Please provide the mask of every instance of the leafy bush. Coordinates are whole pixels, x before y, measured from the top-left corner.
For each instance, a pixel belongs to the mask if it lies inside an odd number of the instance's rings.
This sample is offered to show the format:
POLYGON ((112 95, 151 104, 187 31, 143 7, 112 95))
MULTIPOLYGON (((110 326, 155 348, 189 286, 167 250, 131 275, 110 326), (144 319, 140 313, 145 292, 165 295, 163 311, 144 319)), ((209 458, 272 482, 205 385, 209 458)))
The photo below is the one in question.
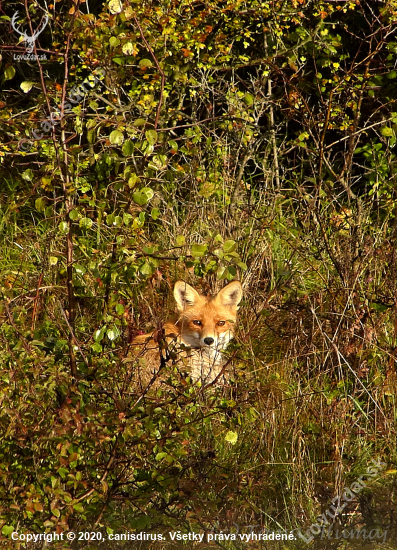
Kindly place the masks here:
MULTIPOLYGON (((5 548, 13 530, 37 533, 84 529, 102 532, 232 529, 233 525, 304 530, 364 469, 372 457, 381 457, 392 466, 361 498, 352 502, 340 522, 392 528, 393 483, 388 483, 395 459, 396 237, 396 174, 395 3, 271 1, 247 3, 215 0, 200 2, 81 2, 48 4, 50 21, 36 41, 34 53, 47 58, 28 62, 14 57, 26 49, 9 30, 13 12, 2 16, 1 104, 0 277, 1 436, 0 523, 5 548), (162 388, 146 392, 136 384, 129 346, 135 335, 161 325, 173 308, 170 295, 174 281, 181 278, 206 293, 237 277, 243 281, 245 293, 236 343, 231 346, 232 382, 225 388, 204 389, 178 377, 171 363, 162 388)), ((20 28, 37 28, 45 9, 37 4, 19 5, 20 28)))

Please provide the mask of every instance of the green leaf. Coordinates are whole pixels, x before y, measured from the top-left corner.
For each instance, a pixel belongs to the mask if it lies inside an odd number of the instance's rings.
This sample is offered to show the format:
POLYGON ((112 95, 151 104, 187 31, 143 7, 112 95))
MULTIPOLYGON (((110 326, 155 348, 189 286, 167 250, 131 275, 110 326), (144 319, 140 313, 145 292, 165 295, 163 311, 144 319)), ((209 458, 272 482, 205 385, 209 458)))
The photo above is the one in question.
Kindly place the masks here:
POLYGON ((116 340, 120 335, 120 331, 117 326, 113 326, 112 328, 108 330, 106 334, 107 334, 108 339, 112 341, 116 340))
POLYGON ((163 452, 159 452, 158 454, 157 452, 156 458, 155 456, 156 460, 156 461, 160 461, 167 456, 167 453, 163 452))
POLYGON ((205 268, 205 272, 207 273, 211 272, 215 272, 218 266, 217 262, 214 260, 210 260, 207 264, 205 268))
POLYGON ((151 212, 151 216, 153 220, 157 220, 159 218, 160 214, 159 210, 157 208, 153 208, 151 212))
POLYGON ((99 353, 103 351, 103 346, 96 342, 95 343, 91 345, 91 348, 94 352, 99 353))
POLYGON ((122 152, 125 157, 130 156, 131 156, 134 150, 134 143, 130 140, 126 140, 123 145, 122 150, 122 152))
POLYGON ((69 472, 67 469, 60 467, 57 471, 59 475, 60 475, 62 479, 65 479, 66 475, 67 476, 69 472))
POLYGON ((135 125, 133 126, 139 127, 144 126, 146 124, 146 120, 141 118, 139 118, 135 120, 133 124, 135 125))
POLYGON ((41 179, 44 188, 45 187, 50 186, 53 180, 54 179, 50 176, 43 176, 41 179))
POLYGON ((382 312, 382 313, 388 310, 389 309, 387 305, 376 303, 370 303, 370 308, 374 309, 375 311, 382 312))
POLYGON ((112 131, 109 137, 110 143, 113 145, 120 145, 123 143, 124 139, 123 133, 118 130, 113 130, 115 131, 112 131))
POLYGON ((86 268, 80 264, 76 263, 73 266, 73 268, 79 276, 80 275, 84 275, 86 272, 86 268))
POLYGON ((147 130, 145 133, 146 138, 149 144, 151 145, 155 145, 157 142, 158 136, 156 131, 154 130, 147 130))
POLYGON ((154 194, 153 190, 149 188, 145 187, 140 190, 133 193, 133 199, 135 203, 141 206, 142 206, 146 205, 153 196, 154 194))
POLYGON ((108 5, 109 9, 109 10, 112 14, 116 14, 121 13, 123 9, 123 5, 121 1, 122 0, 110 0, 108 5))
POLYGON ((133 218, 133 216, 131 214, 127 213, 123 213, 123 223, 128 226, 131 222, 133 218))
POLYGON ((84 511, 84 505, 81 503, 76 503, 78 504, 74 504, 73 507, 74 510, 81 513, 82 512, 84 511))
POLYGON ((150 164, 149 162, 149 167, 153 169, 158 170, 166 168, 167 164, 167 160, 168 160, 166 155, 155 155, 151 160, 150 164))
POLYGON ((61 232, 65 234, 68 233, 69 229, 69 226, 67 222, 63 221, 61 221, 58 227, 60 231, 61 232))
POLYGON ((50 256, 49 259, 49 265, 51 266, 55 266, 58 262, 58 258, 54 256, 50 256))
POLYGON ((172 140, 171 140, 167 142, 173 153, 178 151, 178 145, 176 141, 172 140))
POLYGON ((128 180, 127 185, 131 188, 133 188, 140 183, 140 178, 134 173, 132 173, 128 180))
POLYGON ((120 40, 117 38, 113 36, 112 36, 109 41, 110 46, 112 47, 116 47, 120 44, 120 40))
POLYGON ((229 431, 228 431, 225 437, 225 441, 233 445, 235 445, 237 441, 238 437, 238 436, 237 432, 229 431))
POLYGON ((87 133, 87 142, 91 144, 95 142, 96 136, 96 131, 94 130, 88 130, 87 133))
POLYGON ((208 246, 206 245, 202 245, 194 244, 191 249, 191 253, 193 257, 203 257, 205 254, 207 250, 208 246))
POLYGON ((93 338, 95 342, 100 342, 103 338, 107 328, 107 325, 105 325, 101 328, 94 332, 93 338))
POLYGON ((46 202, 44 198, 39 198, 35 200, 35 207, 38 212, 42 212, 44 211, 46 206, 46 202))
POLYGON ((147 197, 142 191, 138 191, 134 193, 133 194, 133 201, 137 204, 141 206, 144 206, 148 201, 147 197))
POLYGON ((78 211, 78 210, 75 209, 69 212, 69 218, 73 221, 74 221, 80 218, 81 215, 80 214, 78 211))
POLYGON ((93 220, 89 218, 84 218, 86 217, 79 219, 79 226, 82 228, 87 229, 91 228, 93 224, 93 220))
POLYGON ((235 267, 233 266, 228 266, 227 271, 227 279, 229 280, 233 280, 237 274, 237 271, 235 267))
POLYGON ((230 253, 234 251, 236 247, 236 242, 232 240, 228 240, 224 242, 223 246, 223 250, 225 254, 230 253))
POLYGON ((115 216, 114 214, 110 214, 106 216, 106 222, 108 226, 109 224, 109 226, 114 224, 115 216))
POLYGON ((123 45, 122 50, 125 55, 133 55, 135 48, 134 44, 132 42, 128 42, 123 45))
POLYGON ((139 62, 139 66, 142 67, 152 67, 153 64, 151 60, 149 59, 141 59, 139 62))
POLYGON ((15 531, 15 527, 9 525, 5 525, 2 527, 2 531, 1 531, 4 536, 8 536, 12 534, 11 533, 15 531))
POLYGON ((243 99, 244 103, 248 106, 252 106, 254 102, 254 96, 248 93, 246 94, 245 94, 243 99))
POLYGON ((33 181, 33 176, 34 178, 33 172, 30 168, 26 170, 21 174, 23 180, 24 179, 26 181, 33 181))
POLYGON ((186 240, 184 235, 178 235, 176 238, 176 244, 177 246, 181 246, 185 245, 186 240))
POLYGON ((155 269, 154 265, 148 262, 145 262, 140 268, 141 275, 150 276, 154 273, 155 269))
POLYGON ((5 80, 10 80, 15 76, 16 72, 15 68, 11 66, 9 66, 5 69, 4 74, 5 80))
POLYGON ((125 311, 125 309, 123 305, 119 303, 117 305, 116 303, 115 309, 117 314, 122 316, 125 311))
POLYGON ((20 87, 24 93, 28 93, 32 88, 34 84, 34 82, 30 81, 23 81, 20 85, 20 87))
POLYGON ((394 133, 392 128, 385 126, 381 128, 380 131, 381 134, 386 137, 390 137, 393 136, 394 133))

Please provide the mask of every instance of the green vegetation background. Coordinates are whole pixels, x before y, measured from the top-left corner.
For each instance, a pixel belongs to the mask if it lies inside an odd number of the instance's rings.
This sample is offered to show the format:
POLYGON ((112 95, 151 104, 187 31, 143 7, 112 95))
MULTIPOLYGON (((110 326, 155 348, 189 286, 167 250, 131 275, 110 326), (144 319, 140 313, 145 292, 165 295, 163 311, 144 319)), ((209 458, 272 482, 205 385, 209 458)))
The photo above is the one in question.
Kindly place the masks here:
MULTIPOLYGON (((389 465, 338 517, 336 525, 388 529, 386 548, 395 548, 395 524, 397 292, 397 207, 395 150, 397 122, 397 5, 395 1, 252 0, 72 1, 55 1, 46 8, 42 2, 3 2, 0 18, 1 53, 0 134, 0 524, 2 548, 19 548, 10 538, 11 531, 40 533, 80 529, 107 532, 141 531, 152 532, 246 529, 249 524, 268 529, 306 529, 330 506, 332 499, 364 473, 373 457, 389 465), (216 291, 235 277, 243 282, 245 295, 232 354, 231 381, 225 388, 202 389, 179 377, 170 361, 162 389, 143 393, 134 382, 134 364, 127 361, 132 336, 157 326, 173 311, 172 287, 181 278, 203 292, 216 291), (39 60, 21 60, 27 47, 10 23, 16 11, 18 28, 32 36, 46 12, 50 19, 33 46, 39 60)), ((306 547, 300 538, 279 548, 306 547)), ((170 540, 151 548, 172 548, 170 540)), ((311 547, 326 548, 316 537, 311 547)), ((93 542, 74 547, 103 547, 93 542)), ((328 548, 341 548, 340 539, 328 548)))

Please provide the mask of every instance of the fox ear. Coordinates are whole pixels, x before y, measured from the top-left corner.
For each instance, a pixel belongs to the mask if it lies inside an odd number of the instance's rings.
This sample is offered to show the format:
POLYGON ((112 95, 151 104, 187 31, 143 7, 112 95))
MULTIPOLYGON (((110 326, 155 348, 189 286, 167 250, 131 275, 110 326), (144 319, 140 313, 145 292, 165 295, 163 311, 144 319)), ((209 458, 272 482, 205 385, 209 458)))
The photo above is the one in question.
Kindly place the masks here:
POLYGON ((186 283, 182 281, 177 281, 174 288, 174 296, 179 312, 183 312, 187 306, 195 306, 200 299, 200 295, 196 290, 186 283))
POLYGON ((216 296, 215 300, 221 302, 222 306, 232 308, 236 308, 241 300, 243 295, 242 290, 241 283, 238 281, 233 281, 221 290, 216 296))

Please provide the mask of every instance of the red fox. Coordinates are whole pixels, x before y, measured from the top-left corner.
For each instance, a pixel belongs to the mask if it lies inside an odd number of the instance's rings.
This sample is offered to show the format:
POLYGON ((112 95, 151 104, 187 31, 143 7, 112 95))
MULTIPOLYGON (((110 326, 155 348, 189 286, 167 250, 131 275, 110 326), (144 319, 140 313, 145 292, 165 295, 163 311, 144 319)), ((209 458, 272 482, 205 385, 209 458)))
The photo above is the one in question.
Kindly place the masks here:
MULTIPOLYGON (((242 288, 240 282, 236 281, 230 283, 214 296, 207 297, 198 293, 194 288, 182 281, 177 281, 174 288, 174 297, 177 305, 178 315, 174 321, 168 321, 164 326, 168 350, 173 356, 177 352, 177 360, 176 364, 185 365, 193 380, 200 380, 206 384, 212 382, 220 373, 225 363, 222 352, 233 337, 234 325, 236 321, 238 306, 242 298, 242 288)), ((141 381, 148 382, 160 368, 161 360, 158 339, 153 333, 136 337, 132 343, 135 352, 133 356, 142 358, 145 363, 139 367, 141 381)))

